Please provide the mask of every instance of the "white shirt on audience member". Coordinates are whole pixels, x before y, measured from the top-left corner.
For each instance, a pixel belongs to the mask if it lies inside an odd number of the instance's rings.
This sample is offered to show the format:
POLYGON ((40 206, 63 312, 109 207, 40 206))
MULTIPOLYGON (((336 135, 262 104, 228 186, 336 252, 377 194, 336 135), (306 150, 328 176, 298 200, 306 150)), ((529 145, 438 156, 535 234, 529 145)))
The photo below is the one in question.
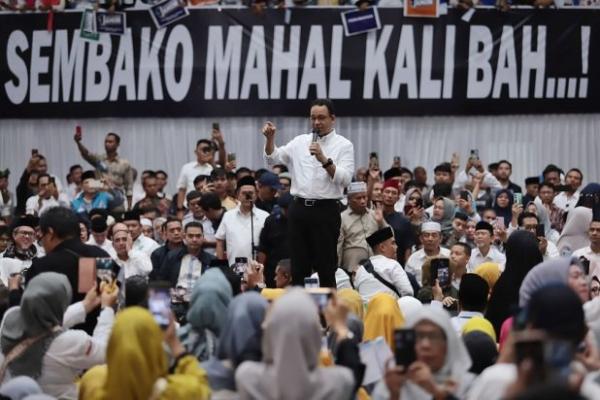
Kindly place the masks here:
MULTIPOLYGON (((406 273, 400 264, 395 260, 388 258, 383 255, 375 255, 370 258, 371 263, 375 271, 385 280, 394 286, 402 296, 413 296, 414 292, 406 273)), ((387 293, 395 297, 398 297, 393 291, 382 283, 370 273, 365 270, 364 266, 361 265, 356 271, 354 282, 356 290, 359 292, 364 303, 368 303, 373 296, 379 293, 387 293)))
POLYGON ((224 213, 223 218, 215 235, 216 239, 225 241, 227 255, 229 265, 234 264, 237 257, 245 257, 249 260, 252 259, 252 231, 255 246, 258 246, 260 233, 269 214, 263 210, 253 207, 252 211, 253 219, 250 218, 250 213, 242 213, 239 204, 237 207, 224 213), (253 226, 250 222, 253 221, 253 226))
MULTIPOLYGON (((424 263, 428 257, 423 248, 414 253, 410 256, 406 263, 405 270, 408 273, 412 273, 415 277, 420 286, 422 283, 422 267, 424 263)), ((430 257, 440 256, 445 257, 450 257, 450 250, 443 247, 440 247, 439 253, 430 257)))

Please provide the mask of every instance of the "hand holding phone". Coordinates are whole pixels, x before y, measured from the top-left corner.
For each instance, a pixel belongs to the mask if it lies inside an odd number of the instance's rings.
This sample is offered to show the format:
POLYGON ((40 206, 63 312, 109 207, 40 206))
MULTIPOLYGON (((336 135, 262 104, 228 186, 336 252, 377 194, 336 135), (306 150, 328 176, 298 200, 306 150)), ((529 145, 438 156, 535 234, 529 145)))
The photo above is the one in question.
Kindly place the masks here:
POLYGON ((416 333, 414 329, 396 329, 394 333, 395 357, 396 365, 408 368, 416 359, 416 353, 415 349, 416 339, 416 333))
POLYGON ((75 132, 74 139, 76 142, 80 142, 82 139, 82 130, 81 126, 77 125, 75 128, 75 132))
POLYGON ((449 286, 451 282, 450 275, 450 263, 449 259, 445 258, 436 258, 431 260, 430 267, 430 273, 431 277, 430 279, 432 283, 437 279, 440 287, 445 288, 449 286))
POLYGON ((148 295, 148 308, 158 325, 165 331, 168 327, 170 322, 171 312, 171 298, 169 286, 161 283, 156 283, 149 288, 148 295))

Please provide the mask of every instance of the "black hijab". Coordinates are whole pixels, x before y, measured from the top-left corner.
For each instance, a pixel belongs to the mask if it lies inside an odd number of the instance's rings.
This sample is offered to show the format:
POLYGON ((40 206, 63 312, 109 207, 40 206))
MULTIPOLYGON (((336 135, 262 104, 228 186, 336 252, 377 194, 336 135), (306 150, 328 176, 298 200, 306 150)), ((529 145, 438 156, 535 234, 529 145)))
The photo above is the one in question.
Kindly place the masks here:
POLYGON ((527 273, 536 265, 543 262, 543 257, 539 249, 538 243, 535 237, 531 232, 518 230, 511 234, 506 244, 506 262, 505 269, 494 287, 488 304, 488 308, 485 317, 493 324, 497 337, 500 337, 500 329, 503 322, 508 318, 514 315, 518 309, 520 287, 527 273))

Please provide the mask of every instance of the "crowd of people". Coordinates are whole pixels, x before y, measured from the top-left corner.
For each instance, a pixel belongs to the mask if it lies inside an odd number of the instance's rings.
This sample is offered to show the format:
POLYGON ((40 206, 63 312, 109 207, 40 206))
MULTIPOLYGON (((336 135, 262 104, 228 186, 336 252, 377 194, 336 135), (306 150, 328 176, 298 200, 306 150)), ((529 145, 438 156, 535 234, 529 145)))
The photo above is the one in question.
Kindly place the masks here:
POLYGON ((299 134, 287 144, 279 143, 276 125, 267 121, 262 128, 264 166, 252 169, 238 165, 218 125, 195 145, 196 160, 183 164, 174 193, 167 193, 169 174, 159 169, 140 173, 118 151, 122 138, 112 131, 106 135, 104 153, 96 154, 85 146, 81 129, 76 130, 73 144, 88 167, 73 164, 63 184, 39 149, 33 149, 13 194, 7 182, 19 165, 0 171, 0 398, 12 399, 403 399, 594 399, 600 394, 600 183, 585 183, 584 173, 574 166, 567 169, 551 164, 527 178, 523 187, 511 180, 512 166, 509 160, 485 163, 474 148, 462 163, 457 152, 430 171, 420 166, 409 168, 396 159, 388 169, 381 167, 376 153, 371 153, 368 167, 355 166, 355 146, 335 130, 335 108, 330 100, 316 100, 310 107, 311 132, 299 134))

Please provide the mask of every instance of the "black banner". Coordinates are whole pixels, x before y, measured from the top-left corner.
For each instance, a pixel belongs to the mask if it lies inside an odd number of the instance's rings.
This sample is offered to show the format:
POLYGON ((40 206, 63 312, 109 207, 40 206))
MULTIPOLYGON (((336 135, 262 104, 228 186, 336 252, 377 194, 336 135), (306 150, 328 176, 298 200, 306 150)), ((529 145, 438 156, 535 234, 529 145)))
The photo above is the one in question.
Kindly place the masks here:
POLYGON ((0 14, 0 116, 14 118, 173 117, 307 115, 307 104, 316 97, 327 97, 335 100, 338 115, 365 115, 384 116, 600 112, 600 10, 516 10, 505 13, 490 9, 477 10, 469 22, 462 20, 463 11, 453 10, 437 19, 404 18, 401 9, 380 9, 382 30, 345 38, 340 16, 341 9, 292 9, 291 11, 269 9, 263 16, 241 9, 190 9, 190 15, 163 29, 157 31, 148 11, 127 12, 127 31, 124 36, 100 34, 98 41, 80 38, 81 13, 59 13, 54 16, 54 32, 46 31, 46 14, 0 14))

